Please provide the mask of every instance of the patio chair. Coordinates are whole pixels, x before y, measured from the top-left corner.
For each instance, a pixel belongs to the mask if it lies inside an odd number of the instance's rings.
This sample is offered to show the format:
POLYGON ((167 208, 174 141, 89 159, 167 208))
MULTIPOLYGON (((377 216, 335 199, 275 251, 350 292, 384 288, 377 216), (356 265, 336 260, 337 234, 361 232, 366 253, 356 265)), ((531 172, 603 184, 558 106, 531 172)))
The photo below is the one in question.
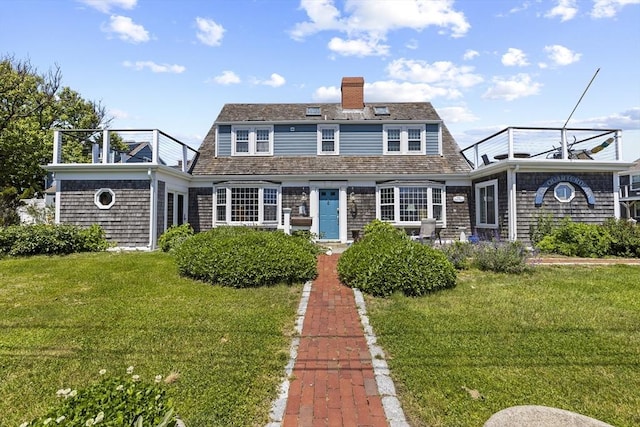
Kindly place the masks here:
POLYGON ((433 244, 437 236, 436 229, 436 219, 432 218, 425 218, 421 220, 421 225, 419 234, 418 238, 421 243, 425 243, 425 238, 429 244, 433 244))

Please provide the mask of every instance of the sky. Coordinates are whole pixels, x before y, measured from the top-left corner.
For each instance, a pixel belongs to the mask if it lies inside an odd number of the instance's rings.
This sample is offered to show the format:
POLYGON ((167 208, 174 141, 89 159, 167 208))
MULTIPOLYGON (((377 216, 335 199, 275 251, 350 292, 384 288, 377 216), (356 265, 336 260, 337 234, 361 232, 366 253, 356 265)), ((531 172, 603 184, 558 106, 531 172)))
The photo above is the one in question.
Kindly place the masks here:
POLYGON ((113 119, 112 129, 157 128, 197 148, 225 103, 302 103, 339 102, 342 76, 365 77, 365 102, 431 102, 462 149, 508 126, 563 126, 575 108, 567 127, 623 129, 623 160, 632 161, 640 157, 640 0, 175 0, 3 0, 0 4, 0 55, 29 60, 42 73, 57 65, 62 70, 63 82, 89 100, 100 101, 113 119))

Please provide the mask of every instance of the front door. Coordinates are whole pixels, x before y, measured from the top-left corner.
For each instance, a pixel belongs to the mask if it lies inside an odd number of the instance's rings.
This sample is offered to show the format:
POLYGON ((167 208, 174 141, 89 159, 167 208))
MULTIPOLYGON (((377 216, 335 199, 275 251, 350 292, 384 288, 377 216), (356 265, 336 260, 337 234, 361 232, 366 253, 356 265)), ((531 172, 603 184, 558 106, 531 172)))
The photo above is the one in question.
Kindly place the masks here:
POLYGON ((321 189, 319 193, 319 238, 326 240, 335 240, 339 239, 339 189, 321 189))

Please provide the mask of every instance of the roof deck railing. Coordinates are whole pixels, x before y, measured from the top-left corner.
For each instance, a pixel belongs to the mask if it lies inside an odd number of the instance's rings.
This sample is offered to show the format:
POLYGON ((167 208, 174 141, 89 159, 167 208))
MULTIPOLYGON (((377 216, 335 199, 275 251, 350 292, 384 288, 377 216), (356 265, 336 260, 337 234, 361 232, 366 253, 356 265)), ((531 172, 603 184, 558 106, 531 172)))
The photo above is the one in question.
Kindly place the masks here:
POLYGON ((196 149, 157 129, 54 129, 52 165, 69 164, 119 164, 148 163, 154 165, 163 165, 176 168, 184 172, 189 171, 198 153, 196 149))
POLYGON ((505 160, 520 160, 525 161, 538 160, 581 161, 589 162, 598 161, 618 161, 622 159, 622 131, 617 129, 559 128, 525 127, 508 127, 460 151, 474 169, 505 160))

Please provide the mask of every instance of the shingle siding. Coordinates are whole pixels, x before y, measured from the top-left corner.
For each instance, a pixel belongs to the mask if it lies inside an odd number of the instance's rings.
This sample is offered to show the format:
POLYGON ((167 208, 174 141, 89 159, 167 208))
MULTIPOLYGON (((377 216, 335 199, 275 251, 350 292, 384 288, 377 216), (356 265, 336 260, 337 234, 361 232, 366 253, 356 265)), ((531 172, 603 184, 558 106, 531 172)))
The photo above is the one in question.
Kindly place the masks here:
POLYGON ((188 213, 188 222, 196 232, 205 231, 212 228, 213 212, 213 189, 210 187, 189 188, 188 213))
POLYGON ((60 194, 60 222, 85 227, 95 224, 100 225, 104 230, 109 241, 123 247, 149 247, 150 208, 149 204, 150 196, 150 185, 149 180, 85 180, 81 181, 67 180, 62 180, 58 182, 60 194), (94 196, 97 190, 103 188, 109 188, 115 193, 115 204, 109 209, 99 209, 94 202, 94 196))

